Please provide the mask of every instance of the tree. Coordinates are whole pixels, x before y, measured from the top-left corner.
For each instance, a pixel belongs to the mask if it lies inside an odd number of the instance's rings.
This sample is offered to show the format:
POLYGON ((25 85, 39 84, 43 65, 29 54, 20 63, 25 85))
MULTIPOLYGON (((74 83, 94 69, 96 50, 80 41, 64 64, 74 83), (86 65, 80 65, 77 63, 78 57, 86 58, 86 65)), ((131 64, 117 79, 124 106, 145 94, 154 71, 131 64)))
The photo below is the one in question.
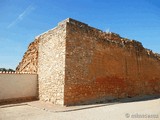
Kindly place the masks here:
POLYGON ((11 72, 15 72, 15 70, 9 68, 9 69, 4 68, 0 68, 0 71, 11 72))

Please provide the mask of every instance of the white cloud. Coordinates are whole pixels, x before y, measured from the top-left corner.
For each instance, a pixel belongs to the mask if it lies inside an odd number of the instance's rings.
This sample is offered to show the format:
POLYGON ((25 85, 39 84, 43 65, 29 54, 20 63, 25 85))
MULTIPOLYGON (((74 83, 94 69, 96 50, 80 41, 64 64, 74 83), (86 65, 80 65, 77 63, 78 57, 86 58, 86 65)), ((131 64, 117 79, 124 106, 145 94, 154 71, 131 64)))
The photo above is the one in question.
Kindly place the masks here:
POLYGON ((36 8, 33 7, 33 5, 29 5, 21 14, 19 14, 17 18, 10 23, 7 27, 8 28, 10 28, 15 25, 22 20, 23 20, 23 18, 36 8))

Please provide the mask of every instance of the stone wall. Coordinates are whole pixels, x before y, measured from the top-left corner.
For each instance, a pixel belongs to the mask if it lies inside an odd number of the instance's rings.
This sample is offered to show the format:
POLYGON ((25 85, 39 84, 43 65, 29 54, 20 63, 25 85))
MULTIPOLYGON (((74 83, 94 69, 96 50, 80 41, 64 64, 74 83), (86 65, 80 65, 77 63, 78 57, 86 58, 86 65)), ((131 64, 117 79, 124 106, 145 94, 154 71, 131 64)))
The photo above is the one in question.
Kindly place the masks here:
POLYGON ((60 24, 62 25, 59 25, 55 28, 43 34, 38 37, 40 41, 39 44, 39 49, 38 66, 39 84, 39 96, 40 100, 51 102, 54 104, 58 104, 63 105, 64 101, 64 88, 65 70, 65 50, 66 46, 65 42, 66 34, 66 25, 60 24))
POLYGON ((70 105, 95 102, 96 101, 101 101, 113 99, 147 95, 156 94, 160 94, 160 55, 154 53, 150 50, 144 48, 140 42, 123 38, 119 35, 111 32, 107 33, 89 26, 88 25, 69 18, 59 23, 58 26, 53 29, 48 31, 37 37, 35 41, 30 45, 27 52, 26 52, 22 61, 17 68, 17 71, 29 72, 33 72, 38 73, 39 95, 40 100, 51 102, 54 104, 66 105, 70 105))
POLYGON ((19 64, 16 69, 16 72, 26 72, 37 73, 38 56, 38 48, 39 40, 37 37, 28 47, 28 49, 25 53, 22 60, 19 64))
POLYGON ((131 97, 147 95, 154 94, 160 94, 160 60, 157 54, 152 53, 152 51, 148 50, 143 47, 141 43, 134 40, 130 40, 123 38, 116 34, 112 33, 106 33, 74 20, 70 19, 67 23, 66 44, 66 66, 65 70, 64 103, 66 105, 70 105, 95 102, 96 101, 101 101, 113 99, 131 97))

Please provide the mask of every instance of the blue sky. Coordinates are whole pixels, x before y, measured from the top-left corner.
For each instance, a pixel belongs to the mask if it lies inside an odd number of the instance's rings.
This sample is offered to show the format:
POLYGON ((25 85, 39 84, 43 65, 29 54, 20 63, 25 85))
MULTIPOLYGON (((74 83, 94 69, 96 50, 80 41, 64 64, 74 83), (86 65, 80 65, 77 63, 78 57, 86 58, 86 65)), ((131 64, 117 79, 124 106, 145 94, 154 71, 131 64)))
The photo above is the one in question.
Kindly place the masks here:
POLYGON ((91 26, 95 27, 104 31, 109 30, 119 34, 123 37, 140 41, 145 47, 150 49, 156 52, 160 53, 160 0, 0 0, 0 62, 0 69, 2 67, 15 69, 18 64, 21 60, 30 42, 34 41, 34 37, 56 26, 58 22, 59 22, 69 17, 86 23, 91 26))

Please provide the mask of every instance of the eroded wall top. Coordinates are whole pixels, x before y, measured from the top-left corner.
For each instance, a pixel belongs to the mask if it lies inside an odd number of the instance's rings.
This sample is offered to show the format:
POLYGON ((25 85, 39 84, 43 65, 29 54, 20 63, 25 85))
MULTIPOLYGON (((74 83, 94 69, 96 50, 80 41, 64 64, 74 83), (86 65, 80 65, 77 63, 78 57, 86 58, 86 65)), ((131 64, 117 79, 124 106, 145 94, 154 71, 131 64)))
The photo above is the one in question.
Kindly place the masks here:
MULTIPOLYGON (((145 54, 149 56, 150 57, 160 60, 160 55, 157 53, 153 53, 152 50, 147 49, 143 47, 143 45, 139 42, 135 40, 130 40, 126 38, 124 38, 117 34, 112 32, 103 32, 103 31, 92 27, 87 24, 83 23, 73 19, 69 18, 67 18, 67 19, 63 21, 58 23, 58 26, 62 26, 68 23, 76 25, 76 27, 80 27, 81 28, 88 34, 93 37, 97 37, 99 41, 103 43, 104 44, 108 44, 108 43, 117 45, 121 47, 124 47, 128 49, 134 49, 143 54, 145 54), (87 33, 88 32, 90 33, 87 33)), ((29 45, 28 49, 25 53, 22 60, 19 64, 16 69, 17 72, 26 72, 37 73, 38 55, 39 38, 42 36, 43 36, 48 35, 46 34, 53 31, 51 30, 48 31, 40 35, 29 45)), ((47 42, 47 39, 46 41, 43 42, 47 42)), ((47 37, 49 36, 45 36, 47 37)), ((76 30, 75 31, 76 33, 76 30)))

